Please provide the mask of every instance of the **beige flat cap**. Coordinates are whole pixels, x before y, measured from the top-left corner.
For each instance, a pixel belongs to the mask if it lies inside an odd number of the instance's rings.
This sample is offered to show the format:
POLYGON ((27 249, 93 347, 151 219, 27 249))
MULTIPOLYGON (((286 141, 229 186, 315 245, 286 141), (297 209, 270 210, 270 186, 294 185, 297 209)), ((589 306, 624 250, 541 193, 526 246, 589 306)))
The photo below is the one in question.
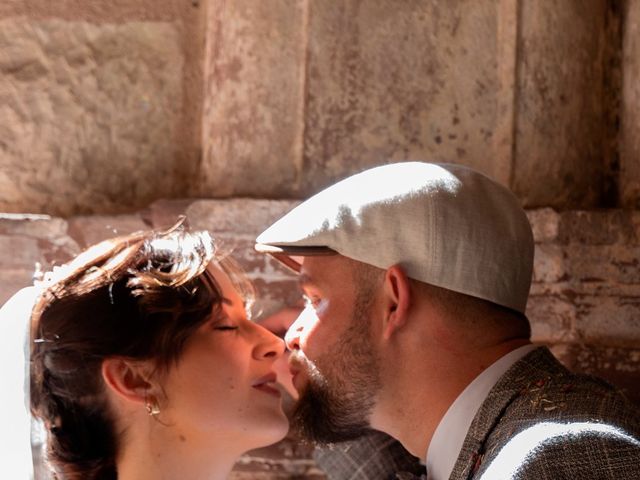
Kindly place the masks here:
POLYGON ((373 168, 347 178, 329 187, 300 204, 262 233, 256 240, 256 250, 269 253, 297 271, 300 267, 293 257, 336 253, 384 269, 399 263, 409 277, 430 284, 484 299, 524 313, 530 287, 533 263, 533 237, 529 222, 517 199, 509 190, 477 171, 460 165, 416 162, 403 162, 373 168))

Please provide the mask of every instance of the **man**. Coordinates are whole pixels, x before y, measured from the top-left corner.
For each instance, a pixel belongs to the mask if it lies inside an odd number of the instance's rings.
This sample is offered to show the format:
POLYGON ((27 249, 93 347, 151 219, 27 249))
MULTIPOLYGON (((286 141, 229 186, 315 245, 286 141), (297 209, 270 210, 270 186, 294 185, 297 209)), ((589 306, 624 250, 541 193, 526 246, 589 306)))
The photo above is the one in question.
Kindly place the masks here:
POLYGON ((370 427, 395 436, 409 452, 425 460, 429 479, 506 478, 548 479, 569 478, 640 478, 640 422, 637 409, 601 380, 571 374, 558 363, 546 348, 531 345, 529 322, 524 314, 532 275, 533 241, 530 225, 516 198, 506 189, 480 173, 463 166, 409 162, 377 167, 345 179, 299 205, 258 237, 256 249, 271 254, 298 272, 307 307, 289 330, 287 338, 294 384, 301 394, 296 414, 305 435, 319 442, 336 442, 358 437, 370 427))

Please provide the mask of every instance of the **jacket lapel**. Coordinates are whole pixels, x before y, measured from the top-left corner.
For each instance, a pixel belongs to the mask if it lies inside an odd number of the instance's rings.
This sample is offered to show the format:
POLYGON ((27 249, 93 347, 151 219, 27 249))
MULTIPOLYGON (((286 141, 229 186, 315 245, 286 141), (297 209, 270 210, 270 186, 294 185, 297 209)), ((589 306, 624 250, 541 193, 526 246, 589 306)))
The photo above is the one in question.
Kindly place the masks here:
POLYGON ((489 436, 504 414, 509 405, 520 395, 544 381, 550 370, 562 368, 545 346, 531 352, 514 364, 498 381, 480 407, 470 427, 449 480, 466 480, 472 478, 480 467, 484 458, 486 441, 489 436))

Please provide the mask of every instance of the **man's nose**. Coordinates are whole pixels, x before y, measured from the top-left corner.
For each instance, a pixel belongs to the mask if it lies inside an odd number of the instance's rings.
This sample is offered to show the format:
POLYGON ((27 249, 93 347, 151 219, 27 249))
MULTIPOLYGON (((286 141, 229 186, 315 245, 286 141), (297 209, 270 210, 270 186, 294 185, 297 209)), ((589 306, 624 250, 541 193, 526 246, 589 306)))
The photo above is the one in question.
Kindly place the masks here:
POLYGON ((288 350, 293 351, 300 349, 300 337, 305 328, 305 324, 308 318, 309 313, 309 309, 307 306, 298 316, 291 326, 289 328, 285 336, 285 343, 288 350))

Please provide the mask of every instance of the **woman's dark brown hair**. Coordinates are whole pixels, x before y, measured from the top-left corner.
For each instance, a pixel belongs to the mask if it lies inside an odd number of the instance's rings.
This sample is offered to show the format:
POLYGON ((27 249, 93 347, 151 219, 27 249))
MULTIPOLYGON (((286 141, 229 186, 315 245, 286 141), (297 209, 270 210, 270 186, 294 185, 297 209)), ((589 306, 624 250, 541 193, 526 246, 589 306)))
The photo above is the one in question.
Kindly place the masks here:
POLYGON ((117 357, 154 361, 159 373, 177 361, 189 336, 221 307, 221 292, 206 267, 213 260, 228 273, 246 299, 252 294, 249 284, 240 277, 229 258, 217 259, 214 242, 206 232, 189 233, 173 229, 167 233, 145 232, 108 240, 91 247, 70 262, 45 276, 44 289, 34 307, 31 320, 31 407, 33 414, 42 419, 47 427, 47 459, 58 479, 117 479, 115 460, 118 444, 113 417, 107 403, 101 371, 104 358, 117 357))

